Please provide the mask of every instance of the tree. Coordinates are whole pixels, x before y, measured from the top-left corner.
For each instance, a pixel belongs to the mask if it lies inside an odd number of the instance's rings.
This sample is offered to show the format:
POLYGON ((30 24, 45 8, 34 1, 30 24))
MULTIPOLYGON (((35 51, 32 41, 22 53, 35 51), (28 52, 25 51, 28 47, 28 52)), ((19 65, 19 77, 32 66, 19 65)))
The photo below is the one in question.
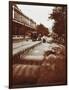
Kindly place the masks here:
POLYGON ((62 37, 64 40, 66 36, 66 6, 62 6, 60 7, 56 7, 53 9, 53 13, 49 15, 51 16, 48 18, 52 19, 56 20, 55 21, 53 28, 52 26, 53 32, 54 32, 58 34, 58 37, 62 37))
POLYGON ((38 25, 37 26, 37 32, 42 34, 43 36, 43 34, 48 35, 49 33, 49 31, 47 27, 46 27, 42 24, 38 25))
POLYGON ((54 32, 58 34, 60 36, 63 34, 65 34, 66 28, 66 7, 65 6, 63 7, 57 7, 53 9, 53 13, 51 14, 49 18, 52 19, 56 20, 55 21, 53 28, 52 28, 54 32))

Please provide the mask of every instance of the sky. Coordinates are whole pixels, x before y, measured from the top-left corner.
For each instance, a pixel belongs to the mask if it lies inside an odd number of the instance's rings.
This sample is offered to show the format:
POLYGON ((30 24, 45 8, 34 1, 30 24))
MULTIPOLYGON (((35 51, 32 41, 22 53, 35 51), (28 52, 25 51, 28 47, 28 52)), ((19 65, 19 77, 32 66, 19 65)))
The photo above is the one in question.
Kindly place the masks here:
POLYGON ((32 21, 34 21, 38 24, 42 24, 49 29, 50 33, 52 31, 52 27, 54 24, 54 20, 52 20, 48 18, 52 12, 54 7, 52 6, 41 6, 27 5, 23 5, 17 4, 18 8, 27 16, 32 19, 34 20, 32 21))

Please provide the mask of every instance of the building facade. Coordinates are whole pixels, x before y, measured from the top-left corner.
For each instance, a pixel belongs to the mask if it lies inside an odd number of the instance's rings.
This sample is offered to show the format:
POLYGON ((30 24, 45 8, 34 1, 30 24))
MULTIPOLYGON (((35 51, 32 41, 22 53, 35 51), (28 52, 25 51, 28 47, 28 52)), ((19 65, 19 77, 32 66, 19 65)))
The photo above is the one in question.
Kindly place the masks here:
POLYGON ((36 22, 31 19, 22 13, 22 11, 16 6, 18 5, 13 5, 12 8, 12 23, 13 21, 12 25, 13 27, 12 34, 15 35, 26 35, 28 33, 32 33, 30 32, 36 31, 36 22))

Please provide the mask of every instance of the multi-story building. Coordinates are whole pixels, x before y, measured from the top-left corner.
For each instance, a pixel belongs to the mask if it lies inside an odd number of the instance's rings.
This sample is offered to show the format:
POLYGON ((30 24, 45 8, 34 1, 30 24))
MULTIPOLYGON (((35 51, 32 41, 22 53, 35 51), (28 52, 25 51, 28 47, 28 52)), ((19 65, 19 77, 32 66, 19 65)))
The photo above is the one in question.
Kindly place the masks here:
POLYGON ((12 31, 13 35, 27 35, 25 34, 30 33, 36 30, 36 22, 34 21, 30 18, 25 15, 17 6, 18 5, 13 5, 12 8, 12 16, 13 26, 13 30, 12 31))

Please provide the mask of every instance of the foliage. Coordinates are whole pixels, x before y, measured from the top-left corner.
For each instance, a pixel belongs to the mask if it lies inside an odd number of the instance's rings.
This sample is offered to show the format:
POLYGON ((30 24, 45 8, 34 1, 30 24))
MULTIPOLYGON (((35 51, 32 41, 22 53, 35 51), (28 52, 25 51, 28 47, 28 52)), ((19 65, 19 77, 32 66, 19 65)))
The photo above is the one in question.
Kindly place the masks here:
POLYGON ((52 19, 56 20, 55 21, 53 28, 52 28, 54 32, 61 36, 61 35, 65 33, 66 29, 66 7, 57 7, 53 9, 53 13, 51 14, 49 18, 52 19))
POLYGON ((47 27, 46 27, 42 24, 38 25, 37 26, 37 32, 42 34, 43 36, 43 34, 48 35, 49 33, 49 31, 47 27))
POLYGON ((66 6, 62 6, 60 7, 56 7, 53 9, 53 13, 49 15, 51 16, 48 18, 53 19, 55 20, 54 26, 52 28, 53 32, 57 33, 59 38, 62 37, 60 38, 65 39, 66 35, 66 6))

